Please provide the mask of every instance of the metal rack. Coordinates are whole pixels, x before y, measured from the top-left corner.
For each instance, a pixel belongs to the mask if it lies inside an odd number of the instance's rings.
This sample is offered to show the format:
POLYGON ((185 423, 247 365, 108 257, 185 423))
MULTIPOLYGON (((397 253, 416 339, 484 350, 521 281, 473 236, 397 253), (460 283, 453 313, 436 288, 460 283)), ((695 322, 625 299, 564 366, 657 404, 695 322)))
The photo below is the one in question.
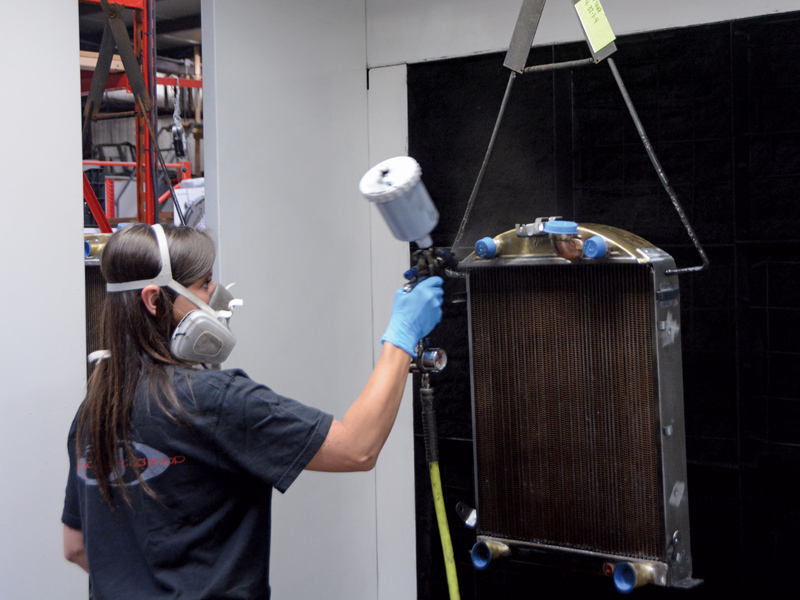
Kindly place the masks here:
MULTIPOLYGON (((119 0, 111 5, 105 0, 79 0, 80 3, 100 5, 109 17, 109 23, 120 15, 123 8, 133 10, 133 34, 131 39, 117 26, 113 40, 104 34, 103 45, 117 45, 126 72, 110 73, 110 60, 101 66, 103 47, 95 71, 91 78, 82 77, 82 93, 90 95, 84 115, 86 129, 89 121, 135 115, 135 160, 131 162, 85 160, 83 166, 124 167, 133 168, 136 182, 137 221, 153 224, 157 221, 158 206, 171 196, 175 187, 167 176, 170 191, 158 198, 156 196, 157 168, 159 159, 164 170, 177 169, 176 186, 180 186, 179 182, 191 177, 191 164, 187 161, 166 164, 161 156, 154 133, 157 126, 156 85, 167 85, 201 89, 203 81, 173 77, 157 77, 155 65, 155 17, 154 0, 119 0), (136 98, 136 109, 128 113, 99 113, 99 106, 92 103, 92 97, 108 89, 129 89, 136 98)), ((84 173, 84 198, 101 231, 111 233, 110 219, 115 216, 112 202, 104 210, 84 173)), ((114 27, 107 25, 107 33, 114 27)))

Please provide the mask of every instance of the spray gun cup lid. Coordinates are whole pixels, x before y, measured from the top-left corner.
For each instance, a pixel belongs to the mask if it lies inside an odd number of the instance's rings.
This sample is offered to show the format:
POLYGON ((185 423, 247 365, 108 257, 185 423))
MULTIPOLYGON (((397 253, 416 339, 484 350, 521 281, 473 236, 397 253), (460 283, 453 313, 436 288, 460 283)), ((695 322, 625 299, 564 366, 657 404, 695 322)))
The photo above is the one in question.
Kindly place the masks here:
POLYGON ((413 158, 406 156, 401 156, 386 160, 378 164, 368 171, 362 178, 359 185, 360 192, 368 200, 374 202, 388 202, 404 195, 414 188, 421 181, 421 169, 418 163, 413 158))

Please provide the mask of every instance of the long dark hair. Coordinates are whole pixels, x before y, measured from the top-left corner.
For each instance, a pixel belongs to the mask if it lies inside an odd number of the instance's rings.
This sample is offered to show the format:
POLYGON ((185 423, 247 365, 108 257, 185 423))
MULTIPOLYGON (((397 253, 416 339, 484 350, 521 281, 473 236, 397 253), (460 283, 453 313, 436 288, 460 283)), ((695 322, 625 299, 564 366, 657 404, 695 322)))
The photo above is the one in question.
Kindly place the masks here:
MULTIPOLYGON (((112 506, 112 475, 120 475, 119 452, 120 448, 133 468, 139 483, 149 495, 154 493, 140 475, 129 438, 130 424, 137 387, 143 380, 150 383, 153 393, 149 395, 166 413, 178 417, 182 411, 171 385, 167 368, 171 365, 188 365, 170 354, 170 340, 175 327, 173 308, 175 293, 167 288, 162 288, 156 299, 156 315, 150 314, 143 301, 140 290, 108 293, 104 302, 100 334, 104 349, 110 351, 110 357, 100 362, 89 378, 87 393, 77 424, 77 456, 88 458, 101 495, 112 506)), ((158 275, 161 267, 158 245, 152 228, 144 224, 133 224, 118 231, 110 237, 101 255, 101 271, 107 283, 114 283, 151 279, 158 275)), ((187 287, 211 273, 215 253, 213 242, 207 235, 188 227, 165 228, 173 277, 179 283, 187 287)), ((117 486, 126 502, 129 498, 125 485, 117 486)))

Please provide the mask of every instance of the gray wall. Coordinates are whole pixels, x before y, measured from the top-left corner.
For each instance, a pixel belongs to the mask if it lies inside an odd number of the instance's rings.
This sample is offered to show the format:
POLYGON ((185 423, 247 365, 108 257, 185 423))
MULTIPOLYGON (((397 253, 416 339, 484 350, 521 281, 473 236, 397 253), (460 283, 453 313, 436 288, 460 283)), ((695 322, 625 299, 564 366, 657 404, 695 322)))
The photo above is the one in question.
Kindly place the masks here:
MULTIPOLYGON (((377 215, 357 193, 358 179, 372 163, 406 151, 404 63, 501 49, 507 45, 520 5, 519 0, 406 0, 352 0, 273 2, 250 0, 203 0, 207 182, 216 211, 209 218, 221 241, 217 280, 236 283, 246 303, 233 320, 240 343, 230 361, 283 393, 342 415, 369 375, 405 261, 404 246, 394 241, 377 215), (366 91, 366 64, 374 67, 366 91)), ((65 436, 85 385, 83 266, 79 248, 82 225, 77 2, 46 1, 7 5, 0 28, 0 76, 6 85, 0 104, 5 117, 0 179, 7 227, 2 240, 4 282, 2 371, 5 384, 1 405, 0 596, 5 599, 86 598, 86 576, 62 559, 60 513, 67 467, 65 436), (41 14, 54 25, 41 35, 41 14)), ((375 473, 347 475, 303 474, 285 496, 276 497, 273 574, 275 598, 409 598, 414 596, 414 531, 410 404, 407 400, 375 473)), ((617 34, 800 9, 798 0, 671 2, 667 11, 655 0, 604 0, 604 5, 617 34)), ((577 39, 581 36, 568 1, 547 4, 536 43, 577 39)))
MULTIPOLYGON (((281 393, 327 410, 340 418, 360 392, 373 364, 369 206, 358 194, 359 177, 368 167, 367 97, 365 64, 364 3, 360 0, 339 0, 323 3, 268 3, 224 0, 203 2, 207 198, 213 213, 206 217, 219 236, 219 281, 237 283, 237 293, 245 302, 233 321, 239 344, 227 364, 241 366, 252 376, 281 393)), ((274 495, 272 581, 275 598, 337 598, 368 599, 377 597, 375 473, 337 475, 304 473, 285 495, 274 495)))
POLYGON ((84 270, 81 252, 83 219, 81 169, 81 125, 77 2, 46 0, 42 3, 24 2, 5 3, 0 21, 0 113, 3 117, 0 151, 0 193, 4 224, 0 245, 3 292, 0 296, 2 321, 0 325, 2 389, 0 396, 0 580, 0 597, 5 599, 86 598, 87 583, 80 570, 63 560, 60 516, 67 471, 66 435, 85 388, 84 270), (44 14, 53 27, 42 27, 44 14))
MULTIPOLYGON (((399 2, 392 0, 367 0, 367 42, 368 64, 374 67, 504 50, 508 45, 523 0, 406 0, 399 2)), ((616 35, 721 21, 800 9, 800 0, 670 0, 603 0, 602 5, 616 35)), ((534 45, 555 43, 582 39, 582 33, 571 0, 551 0, 545 4, 534 45)))

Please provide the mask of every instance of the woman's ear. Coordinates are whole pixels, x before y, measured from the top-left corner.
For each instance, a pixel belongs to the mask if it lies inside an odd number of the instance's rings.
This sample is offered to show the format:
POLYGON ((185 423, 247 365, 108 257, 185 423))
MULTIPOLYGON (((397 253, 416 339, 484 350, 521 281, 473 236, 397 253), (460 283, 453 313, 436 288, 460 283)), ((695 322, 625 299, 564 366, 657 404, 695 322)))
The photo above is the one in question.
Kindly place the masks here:
POLYGON ((156 316, 156 301, 161 292, 160 288, 155 285, 149 285, 142 289, 141 294, 142 300, 146 308, 152 315, 156 316))

